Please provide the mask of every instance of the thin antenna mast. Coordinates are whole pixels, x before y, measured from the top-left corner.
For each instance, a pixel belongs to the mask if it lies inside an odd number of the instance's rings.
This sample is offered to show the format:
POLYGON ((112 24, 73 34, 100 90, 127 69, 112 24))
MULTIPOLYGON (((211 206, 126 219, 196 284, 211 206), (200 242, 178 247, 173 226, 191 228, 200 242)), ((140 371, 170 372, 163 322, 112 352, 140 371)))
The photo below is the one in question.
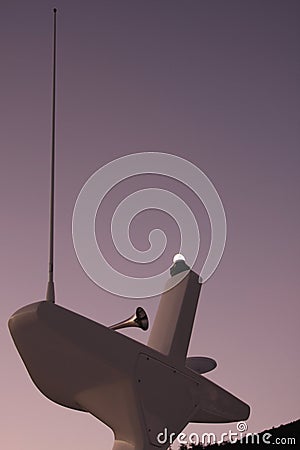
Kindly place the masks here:
POLYGON ((55 7, 53 11, 54 14, 53 19, 53 66, 52 95, 52 130, 51 153, 51 163, 50 186, 50 222, 49 249, 49 263, 48 282, 46 296, 47 301, 55 302, 55 293, 53 273, 54 255, 54 187, 55 165, 55 121, 56 117, 55 112, 56 86, 56 16, 57 10, 55 7))

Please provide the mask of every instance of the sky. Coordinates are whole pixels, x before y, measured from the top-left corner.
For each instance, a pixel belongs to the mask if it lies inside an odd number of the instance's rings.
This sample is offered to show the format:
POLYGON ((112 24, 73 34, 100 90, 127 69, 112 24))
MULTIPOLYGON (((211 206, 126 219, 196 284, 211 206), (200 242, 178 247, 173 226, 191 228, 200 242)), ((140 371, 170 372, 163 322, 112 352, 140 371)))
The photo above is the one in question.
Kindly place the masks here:
MULTIPOLYGON (((59 1, 55 4, 46 1, 12 1, 1 4, 0 28, 1 66, 1 134, 1 301, 0 305, 1 377, 0 447, 6 450, 109 449, 113 444, 113 435, 110 429, 88 414, 68 410, 49 401, 33 385, 14 346, 7 327, 9 316, 23 305, 45 298, 47 275, 49 168, 51 97, 52 8, 58 7, 57 144, 55 276, 57 303, 106 325, 117 322, 130 316, 138 305, 144 306, 152 323, 158 306, 158 298, 135 300, 118 297, 105 291, 91 281, 78 262, 72 242, 72 215, 76 199, 84 183, 97 169, 119 157, 138 152, 165 152, 182 157, 196 165, 210 178, 222 199, 227 219, 227 240, 224 255, 218 268, 202 289, 188 354, 213 357, 219 366, 206 376, 252 406, 247 430, 257 432, 299 418, 299 245, 300 205, 299 184, 299 98, 300 4, 292 0, 211 1, 193 0, 59 1)), ((109 229, 110 218, 116 205, 129 194, 145 187, 164 187, 178 194, 195 213, 204 242, 193 270, 199 271, 210 240, 209 223, 203 206, 187 187, 159 175, 145 175, 126 180, 109 193, 97 215, 96 232, 112 265, 139 276, 147 276, 147 268, 123 260, 114 252, 109 229)), ((140 214, 131 228, 132 242, 140 249, 148 248, 148 232, 162 224, 169 240, 166 251, 156 268, 168 267, 178 245, 179 234, 174 221, 161 212, 151 210, 140 214)), ((189 424, 186 433, 235 431, 235 425, 211 425, 189 424)), ((125 334, 146 343, 149 333, 131 329, 125 334)), ((153 262, 149 270, 156 270, 153 262)))

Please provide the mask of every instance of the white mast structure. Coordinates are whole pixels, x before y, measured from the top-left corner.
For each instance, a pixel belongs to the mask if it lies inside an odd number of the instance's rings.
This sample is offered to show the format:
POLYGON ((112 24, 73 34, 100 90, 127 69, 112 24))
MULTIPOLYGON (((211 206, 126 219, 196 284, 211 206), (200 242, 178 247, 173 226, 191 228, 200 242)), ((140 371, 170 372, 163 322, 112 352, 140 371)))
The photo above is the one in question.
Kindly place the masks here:
POLYGON ((112 429, 115 436, 114 450, 148 450, 167 449, 171 440, 190 422, 213 423, 233 422, 247 419, 250 413, 249 405, 201 375, 217 367, 214 359, 203 357, 187 357, 187 353, 202 283, 198 275, 186 265, 183 258, 177 259, 171 269, 171 276, 163 293, 147 346, 115 331, 126 326, 137 326, 146 330, 149 322, 143 309, 139 307, 133 317, 112 327, 107 327, 56 304, 54 291, 53 266, 54 222, 55 119, 56 35, 56 10, 54 10, 52 132, 51 161, 49 274, 46 299, 25 306, 14 313, 9 320, 9 329, 17 349, 34 384, 50 400, 65 407, 90 413, 112 429), (162 443, 161 434, 167 429, 168 440, 162 443))

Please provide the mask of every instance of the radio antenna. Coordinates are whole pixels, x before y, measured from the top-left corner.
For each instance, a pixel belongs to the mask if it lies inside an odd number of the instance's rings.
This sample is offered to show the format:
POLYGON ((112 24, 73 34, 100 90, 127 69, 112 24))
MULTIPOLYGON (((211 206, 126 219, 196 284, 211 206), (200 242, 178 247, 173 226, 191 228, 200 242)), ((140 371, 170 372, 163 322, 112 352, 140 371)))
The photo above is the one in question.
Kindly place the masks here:
POLYGON ((46 300, 55 303, 55 293, 53 272, 54 266, 54 192, 55 170, 55 129, 56 121, 55 123, 56 115, 55 104, 56 96, 56 15, 58 9, 54 8, 53 13, 53 56, 52 79, 52 122, 51 145, 51 158, 50 181, 50 203, 49 226, 49 265, 48 280, 46 296, 46 300))

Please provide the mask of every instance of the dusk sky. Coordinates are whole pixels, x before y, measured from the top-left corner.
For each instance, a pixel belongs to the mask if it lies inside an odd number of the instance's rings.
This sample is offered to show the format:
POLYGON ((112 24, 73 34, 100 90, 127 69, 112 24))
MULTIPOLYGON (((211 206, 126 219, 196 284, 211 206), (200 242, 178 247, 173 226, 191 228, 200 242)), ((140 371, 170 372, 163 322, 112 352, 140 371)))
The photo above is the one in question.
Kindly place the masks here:
MULTIPOLYGON (((165 152, 185 158, 201 169, 215 185, 225 208, 228 230, 225 251, 219 267, 203 287, 188 354, 212 357, 218 362, 217 368, 206 376, 250 405, 249 431, 258 432, 299 418, 299 320, 300 310, 299 295, 300 225, 299 146, 300 2, 291 0, 150 0, 46 1, 13 1, 1 3, 0 27, 1 67, 1 288, 0 321, 1 355, 1 377, 0 448, 7 450, 108 450, 113 446, 113 431, 90 415, 66 409, 47 400, 32 383, 9 334, 7 322, 12 313, 26 304, 45 298, 48 263, 48 216, 51 104, 52 9, 58 7, 57 144, 55 279, 57 303, 101 323, 108 325, 129 317, 138 305, 145 307, 152 324, 160 298, 129 300, 108 293, 91 281, 78 262, 72 242, 72 215, 76 199, 84 183, 101 166, 121 156, 141 152, 165 152)), ((146 276, 171 265, 173 254, 177 253, 179 233, 175 222, 163 212, 147 211, 137 217, 131 228, 132 242, 140 249, 147 249, 149 231, 161 225, 169 238, 165 255, 149 267, 124 261, 114 250, 108 226, 116 205, 129 194, 146 187, 162 187, 179 195, 195 213, 201 234, 201 250, 193 270, 199 271, 210 242, 209 222, 203 206, 192 192, 180 183, 157 175, 132 177, 115 187, 99 209, 96 227, 98 240, 112 265, 136 276, 146 276)), ((217 425, 190 424, 185 432, 221 432, 235 429, 235 424, 217 425)), ((146 343, 149 333, 131 329, 125 334, 146 343)))

